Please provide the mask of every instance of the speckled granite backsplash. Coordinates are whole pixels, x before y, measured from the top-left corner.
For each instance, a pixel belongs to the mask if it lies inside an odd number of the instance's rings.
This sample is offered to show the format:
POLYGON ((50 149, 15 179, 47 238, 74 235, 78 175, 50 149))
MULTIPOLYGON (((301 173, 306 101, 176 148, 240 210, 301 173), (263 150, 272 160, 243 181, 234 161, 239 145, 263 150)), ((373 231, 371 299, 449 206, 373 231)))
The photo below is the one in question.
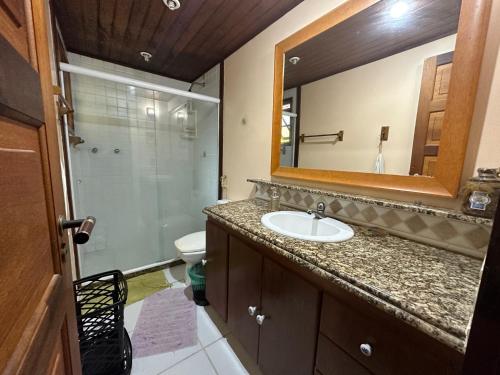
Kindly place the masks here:
POLYGON ((485 256, 491 232, 492 220, 466 215, 460 212, 402 202, 386 200, 357 195, 334 192, 255 179, 247 180, 256 184, 256 197, 268 200, 271 186, 277 186, 281 192, 281 204, 287 206, 305 210, 316 207, 317 202, 322 201, 326 203, 326 214, 349 223, 379 227, 393 234, 419 242, 428 244, 461 253, 481 259, 485 256))
POLYGON ((482 262, 476 259, 405 239, 361 226, 351 225, 355 233, 354 237, 350 240, 338 243, 320 243, 300 240, 281 235, 266 228, 261 224, 261 217, 269 211, 268 202, 260 199, 249 199, 205 208, 204 212, 212 219, 223 224, 244 236, 293 261, 297 264, 359 297, 459 351, 464 352, 468 324, 473 312, 482 262))

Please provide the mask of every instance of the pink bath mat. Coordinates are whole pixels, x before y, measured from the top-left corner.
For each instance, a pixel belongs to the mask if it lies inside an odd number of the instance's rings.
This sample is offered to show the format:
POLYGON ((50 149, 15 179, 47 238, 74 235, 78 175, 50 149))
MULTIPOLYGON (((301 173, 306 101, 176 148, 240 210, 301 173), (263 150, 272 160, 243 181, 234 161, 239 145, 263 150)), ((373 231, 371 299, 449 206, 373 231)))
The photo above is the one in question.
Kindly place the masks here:
POLYGON ((132 337, 133 356, 137 358, 175 351, 187 347, 195 345, 197 341, 196 305, 186 297, 183 288, 171 288, 156 293, 144 299, 143 305, 136 325, 132 337))

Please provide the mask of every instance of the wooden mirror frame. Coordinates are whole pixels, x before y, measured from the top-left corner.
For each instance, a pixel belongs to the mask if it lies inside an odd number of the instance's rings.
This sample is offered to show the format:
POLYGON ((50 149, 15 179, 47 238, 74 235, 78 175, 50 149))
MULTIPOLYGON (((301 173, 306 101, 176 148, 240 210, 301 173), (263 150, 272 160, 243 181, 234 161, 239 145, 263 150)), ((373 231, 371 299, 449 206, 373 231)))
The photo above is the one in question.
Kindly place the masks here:
POLYGON ((409 176, 328 170, 285 167, 280 166, 280 153, 284 68, 284 56, 286 52, 380 1, 381 0, 349 0, 279 43, 275 48, 272 140, 271 167, 271 175, 277 177, 372 188, 415 193, 452 198, 456 197, 459 188, 475 101, 491 6, 491 0, 462 0, 458 29, 446 109, 443 122, 439 153, 433 177, 421 176, 409 176))

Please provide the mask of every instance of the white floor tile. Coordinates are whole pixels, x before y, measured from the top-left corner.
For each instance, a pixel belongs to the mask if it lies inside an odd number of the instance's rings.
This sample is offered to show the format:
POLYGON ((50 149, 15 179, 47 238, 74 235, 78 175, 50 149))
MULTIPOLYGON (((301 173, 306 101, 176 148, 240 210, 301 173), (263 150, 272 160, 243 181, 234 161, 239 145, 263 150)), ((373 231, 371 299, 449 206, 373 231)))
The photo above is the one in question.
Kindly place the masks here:
POLYGON ((125 306, 124 313, 124 321, 125 327, 127 330, 130 336, 132 336, 133 332, 139 316, 143 303, 143 301, 138 301, 138 302, 125 306))
POLYGON ((176 266, 167 268, 164 270, 166 279, 170 283, 180 282, 184 282, 185 278, 185 264, 184 264, 176 266))
POLYGON ((197 322, 198 338, 200 342, 203 347, 207 346, 213 343, 222 337, 221 333, 214 323, 212 321, 207 313, 203 307, 197 305, 197 322))
POLYGON ((224 337, 216 342, 209 346, 204 349, 208 355, 218 374, 221 375, 239 375, 248 374, 248 373, 224 337))
POLYGON ((185 283, 183 282, 174 282, 172 283, 171 284, 171 288, 185 288, 187 287, 185 283))
POLYGON ((201 351, 179 363, 162 374, 163 375, 191 375, 195 374, 200 375, 217 375, 212 366, 206 354, 202 351, 201 351))
POLYGON ((131 375, 155 375, 173 366, 202 349, 199 343, 194 346, 181 349, 177 351, 159 354, 147 357, 133 359, 132 370, 131 375))

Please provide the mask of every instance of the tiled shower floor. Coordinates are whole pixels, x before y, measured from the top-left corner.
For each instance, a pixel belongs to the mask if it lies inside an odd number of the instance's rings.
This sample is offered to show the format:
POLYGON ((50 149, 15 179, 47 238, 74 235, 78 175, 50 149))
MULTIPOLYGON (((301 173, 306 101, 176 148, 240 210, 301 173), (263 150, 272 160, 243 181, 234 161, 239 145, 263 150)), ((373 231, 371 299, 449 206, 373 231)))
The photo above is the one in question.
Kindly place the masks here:
MULTIPOLYGON (((193 346, 176 351, 142 358, 133 358, 132 375, 155 375, 159 374, 168 375, 189 375, 193 374, 204 375, 224 375, 259 374, 259 371, 234 339, 224 323, 219 321, 209 306, 205 307, 196 306, 197 312, 197 330, 198 342, 193 346)), ((139 315, 143 301, 140 301, 125 307, 125 325, 131 337, 139 315)), ((164 270, 168 282, 175 288, 185 288, 184 277, 185 264, 164 270)))

